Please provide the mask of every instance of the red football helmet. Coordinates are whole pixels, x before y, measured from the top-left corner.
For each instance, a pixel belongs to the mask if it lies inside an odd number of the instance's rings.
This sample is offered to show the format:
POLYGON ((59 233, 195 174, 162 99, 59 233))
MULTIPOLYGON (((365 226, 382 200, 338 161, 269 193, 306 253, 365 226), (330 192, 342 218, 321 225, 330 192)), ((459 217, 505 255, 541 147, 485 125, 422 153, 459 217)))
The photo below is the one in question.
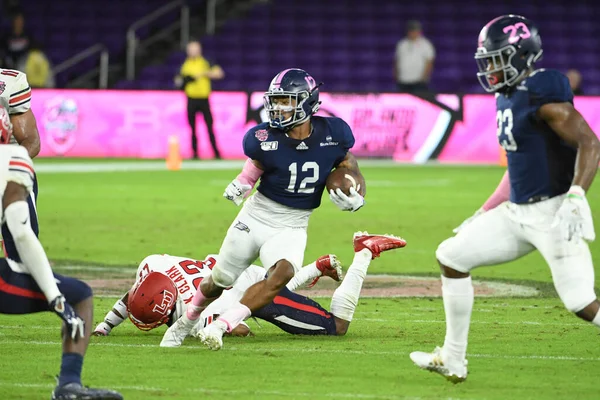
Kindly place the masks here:
POLYGON ((178 295, 176 287, 172 280, 164 274, 157 272, 150 272, 136 285, 129 292, 127 308, 129 313, 129 317, 133 324, 138 328, 145 331, 153 329, 168 322, 171 314, 176 304, 178 295))
POLYGON ((0 144, 5 144, 9 143, 11 137, 13 132, 13 126, 10 120, 10 117, 8 111, 4 106, 0 106, 0 144))

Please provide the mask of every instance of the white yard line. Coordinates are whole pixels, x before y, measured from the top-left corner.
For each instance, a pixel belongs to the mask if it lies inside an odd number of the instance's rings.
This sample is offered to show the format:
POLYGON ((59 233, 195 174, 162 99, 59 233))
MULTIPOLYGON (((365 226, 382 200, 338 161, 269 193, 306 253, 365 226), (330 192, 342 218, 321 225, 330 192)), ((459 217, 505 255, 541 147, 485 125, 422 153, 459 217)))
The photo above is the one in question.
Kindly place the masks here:
MULTIPOLYGON (((120 161, 108 162, 96 162, 92 161, 80 162, 45 162, 43 160, 36 160, 35 167, 37 173, 82 173, 105 172, 125 172, 148 171, 159 171, 166 170, 166 162, 161 160, 120 161)), ((492 167, 488 165, 474 164, 442 164, 435 162, 423 164, 403 163, 399 163, 392 160, 378 160, 360 159, 359 163, 361 167, 376 168, 386 168, 395 167, 402 168, 425 167, 492 167)), ((234 160, 208 161, 183 161, 181 170, 230 170, 241 169, 244 163, 244 160, 234 160)))
MULTIPOLYGON (((293 353, 322 353, 364 355, 406 356, 410 353, 403 351, 373 351, 365 350, 329 349, 321 347, 312 349, 310 348, 294 349, 284 348, 256 348, 251 346, 245 347, 231 347, 225 346, 222 351, 231 352, 261 353, 268 352, 274 353, 278 352, 293 353)), ((557 356, 540 354, 526 355, 486 354, 473 354, 469 353, 466 357, 491 359, 552 360, 600 362, 600 357, 557 356)), ((153 345, 149 344, 133 344, 102 342, 94 342, 89 345, 95 347, 138 348, 158 348, 158 343, 153 345)), ((62 342, 54 341, 33 341, 29 340, 17 341, 9 341, 0 341, 0 348, 4 345, 10 345, 21 344, 25 345, 56 346, 60 346, 62 342)), ((200 342, 189 339, 187 343, 194 343, 197 345, 191 346, 187 345, 182 347, 184 349, 192 349, 203 348, 200 342)), ((105 338, 99 340, 111 340, 105 338)))
MULTIPOLYGON (((548 322, 530 321, 526 320, 524 321, 501 321, 497 322, 489 321, 471 321, 471 325, 498 325, 519 326, 523 325, 544 326, 577 326, 582 327, 591 326, 585 322, 575 322, 571 323, 557 322, 548 322)), ((382 318, 362 318, 359 313, 357 316, 357 320, 368 322, 395 323, 429 324, 445 324, 445 320, 429 319, 408 319, 400 318, 396 319, 382 318)), ((32 325, 16 324, 14 325, 0 325, 0 330, 5 329, 32 329, 37 330, 60 331, 60 325, 32 325)), ((412 312, 394 312, 394 315, 403 315, 410 316, 421 315, 424 313, 412 312)))

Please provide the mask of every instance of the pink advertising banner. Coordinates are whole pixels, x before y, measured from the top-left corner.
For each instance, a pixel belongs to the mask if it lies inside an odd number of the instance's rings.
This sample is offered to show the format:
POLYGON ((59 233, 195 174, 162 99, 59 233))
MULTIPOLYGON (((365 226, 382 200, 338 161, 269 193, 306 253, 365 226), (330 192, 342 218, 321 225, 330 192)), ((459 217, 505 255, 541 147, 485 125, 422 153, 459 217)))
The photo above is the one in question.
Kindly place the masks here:
MULTIPOLYGON (((166 156, 169 136, 179 136, 182 153, 186 157, 191 154, 190 129, 188 125, 186 113, 186 98, 182 93, 169 91, 99 91, 77 90, 36 90, 32 98, 32 108, 38 122, 42 148, 40 156, 161 158, 166 156)), ((210 100, 213 110, 214 125, 225 157, 231 158, 240 157, 239 130, 243 130, 245 125, 247 102, 247 94, 243 92, 229 92, 225 93, 214 93, 210 100)), ((206 129, 199 114, 198 119, 198 134, 203 151, 202 157, 212 156, 212 151, 208 154, 206 129)))
MULTIPOLYGON (((449 138, 437 158, 440 162, 459 163, 471 162, 476 163, 497 163, 500 158, 500 148, 496 139, 495 98, 491 95, 464 95, 463 100, 463 117, 461 121, 456 121, 449 138)), ((574 105, 587 121, 596 134, 600 137, 600 97, 588 97, 582 96, 575 98, 574 105)))
MULTIPOLYGON (((436 147, 427 144, 431 136, 437 136, 439 141, 449 126, 450 118, 450 113, 443 108, 435 104, 414 96, 405 94, 340 94, 320 93, 321 107, 317 115, 338 117, 344 119, 352 128, 356 142, 352 150, 354 154, 360 157, 370 157, 393 158, 399 161, 418 161, 424 158, 428 159, 430 147, 436 147)), ((265 121, 266 115, 262 110, 263 102, 263 93, 252 93, 250 105, 253 110, 260 110, 261 119, 265 121)))
MULTIPOLYGON (((499 158, 499 148, 496 141, 495 103, 492 95, 437 95, 435 100, 429 101, 406 94, 343 94, 321 93, 322 106, 318 115, 342 117, 351 126, 357 140, 353 152, 362 157, 392 158, 400 162, 424 162, 433 158, 446 162, 496 163, 499 158)), ((32 97, 32 109, 36 116, 41 139, 43 157, 95 157, 164 158, 168 151, 168 138, 173 135, 179 138, 182 155, 187 158, 191 155, 190 134, 186 113, 186 97, 179 91, 47 90, 37 89, 32 97)), ((261 93, 231 92, 214 92, 210 99, 218 145, 224 158, 236 159, 244 157, 240 141, 247 129, 266 119, 261 93)), ((593 112, 600 106, 600 98, 578 97, 575 104, 596 132, 600 134, 600 113, 593 112)), ((213 157, 202 115, 197 115, 197 127, 201 158, 213 157)))

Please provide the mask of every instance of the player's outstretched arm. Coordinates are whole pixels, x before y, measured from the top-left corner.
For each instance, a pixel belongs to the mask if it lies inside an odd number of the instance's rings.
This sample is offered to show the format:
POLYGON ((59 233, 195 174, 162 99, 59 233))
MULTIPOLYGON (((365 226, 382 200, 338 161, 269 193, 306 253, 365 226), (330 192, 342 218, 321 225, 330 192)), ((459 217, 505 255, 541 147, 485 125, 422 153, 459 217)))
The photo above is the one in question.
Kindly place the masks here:
POLYGON ((121 324, 129 315, 127 310, 128 292, 123 297, 118 300, 113 306, 112 310, 108 312, 104 318, 103 322, 97 325, 97 326, 92 334, 95 336, 108 336, 112 330, 117 326, 121 324))
POLYGON ((2 202, 7 225, 14 238, 15 244, 24 265, 36 282, 48 301, 51 310, 57 314, 65 323, 69 335, 74 342, 84 337, 84 320, 80 318, 72 307, 66 301, 58 287, 45 252, 39 240, 33 231, 29 222, 30 217, 28 204, 26 200, 33 185, 33 164, 24 147, 15 146, 8 166, 7 183, 2 202))
POLYGON ((241 172, 226 188, 222 196, 231 201, 239 207, 245 198, 249 196, 253 188, 264 171, 262 165, 257 160, 247 159, 241 172))
POLYGON ((574 176, 571 186, 563 203, 556 214, 555 224, 560 226, 565 239, 577 241, 582 238, 588 241, 593 241, 595 237, 593 222, 590 208, 585 195, 592 183, 597 171, 600 160, 600 142, 581 114, 575 109, 571 103, 566 102, 562 103, 548 103, 539 108, 537 115, 562 139, 577 148, 574 176))

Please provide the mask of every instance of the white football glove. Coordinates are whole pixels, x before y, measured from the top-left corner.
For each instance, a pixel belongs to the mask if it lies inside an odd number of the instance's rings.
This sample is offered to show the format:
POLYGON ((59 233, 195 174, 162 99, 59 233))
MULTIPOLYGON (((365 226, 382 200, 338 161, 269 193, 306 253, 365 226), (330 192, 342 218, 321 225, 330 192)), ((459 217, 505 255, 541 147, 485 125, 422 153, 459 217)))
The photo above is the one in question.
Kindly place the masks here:
POLYGON ((92 334, 94 336, 108 336, 110 333, 112 328, 106 323, 104 322, 99 323, 92 334))
POLYGON ((50 302, 50 309, 55 313, 63 320, 68 334, 74 343, 80 339, 85 338, 85 321, 80 317, 69 303, 67 303, 65 297, 61 294, 50 302))
POLYGON ((348 211, 355 212, 363 206, 365 202, 363 196, 358 193, 357 189, 360 190, 360 185, 358 185, 356 190, 353 186, 349 190, 350 194, 348 197, 339 187, 335 191, 330 189, 330 199, 340 210, 344 211, 348 211))
POLYGON ((552 227, 560 227, 564 240, 577 242, 582 239, 591 242, 595 240, 595 234, 590 206, 585 196, 585 191, 579 186, 572 186, 562 204, 556 214, 552 227))
POLYGON ((251 185, 243 184, 236 179, 227 186, 223 194, 226 199, 232 201, 235 205, 239 206, 243 201, 245 197, 246 193, 253 189, 251 185))
POLYGON ((465 220, 457 227, 453 229, 453 233, 457 234, 460 230, 462 230, 465 226, 469 224, 476 218, 485 212, 484 208, 480 208, 471 216, 465 220))

